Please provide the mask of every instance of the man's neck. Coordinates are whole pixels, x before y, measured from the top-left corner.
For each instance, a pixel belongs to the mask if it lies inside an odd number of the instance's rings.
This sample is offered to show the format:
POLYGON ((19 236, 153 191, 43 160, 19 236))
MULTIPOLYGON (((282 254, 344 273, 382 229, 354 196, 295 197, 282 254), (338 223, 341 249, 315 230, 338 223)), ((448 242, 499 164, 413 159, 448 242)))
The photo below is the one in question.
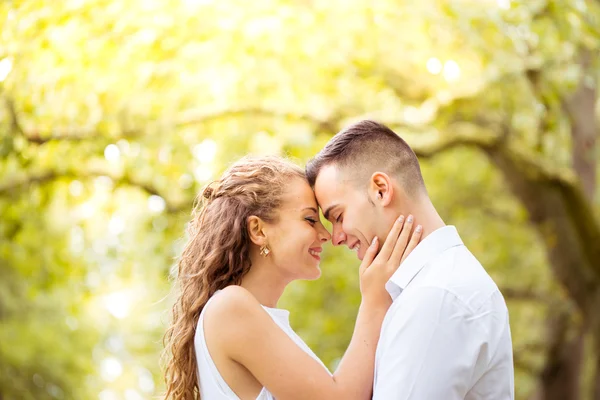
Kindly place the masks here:
POLYGON ((439 216, 434 216, 420 217, 416 219, 416 224, 421 224, 423 228, 423 232, 421 238, 421 240, 425 238, 435 231, 447 225, 442 220, 439 216))
POLYGON ((446 225, 429 199, 426 198, 422 201, 417 202, 410 207, 410 212, 415 216, 415 227, 420 224, 424 230, 421 236, 421 240, 422 240, 435 231, 445 226, 446 225))

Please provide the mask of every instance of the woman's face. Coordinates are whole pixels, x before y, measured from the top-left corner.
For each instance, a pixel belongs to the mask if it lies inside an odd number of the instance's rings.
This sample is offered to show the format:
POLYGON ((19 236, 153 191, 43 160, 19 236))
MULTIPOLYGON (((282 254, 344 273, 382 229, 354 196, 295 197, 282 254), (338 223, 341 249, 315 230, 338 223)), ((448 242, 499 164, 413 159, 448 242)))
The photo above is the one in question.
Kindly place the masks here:
POLYGON ((319 216, 317 203, 312 190, 305 179, 295 178, 288 183, 281 207, 278 213, 278 221, 273 224, 266 224, 265 231, 271 252, 268 257, 272 257, 272 261, 281 273, 288 279, 317 279, 321 273, 319 266, 322 245, 332 237, 322 224, 319 216))

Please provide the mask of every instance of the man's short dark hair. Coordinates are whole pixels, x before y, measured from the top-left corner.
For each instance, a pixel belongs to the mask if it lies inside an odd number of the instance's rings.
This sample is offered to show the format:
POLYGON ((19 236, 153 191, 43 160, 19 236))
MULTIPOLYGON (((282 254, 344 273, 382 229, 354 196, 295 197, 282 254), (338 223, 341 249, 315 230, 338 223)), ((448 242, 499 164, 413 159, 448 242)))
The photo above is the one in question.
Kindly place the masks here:
POLYGON ((335 135, 318 154, 307 163, 306 168, 307 179, 313 188, 322 168, 329 165, 335 165, 342 173, 351 172, 347 176, 358 183, 362 182, 366 183, 372 174, 377 171, 384 172, 399 181, 406 192, 411 195, 426 192, 418 160, 414 152, 404 140, 385 125, 369 120, 363 120, 347 127, 335 135))

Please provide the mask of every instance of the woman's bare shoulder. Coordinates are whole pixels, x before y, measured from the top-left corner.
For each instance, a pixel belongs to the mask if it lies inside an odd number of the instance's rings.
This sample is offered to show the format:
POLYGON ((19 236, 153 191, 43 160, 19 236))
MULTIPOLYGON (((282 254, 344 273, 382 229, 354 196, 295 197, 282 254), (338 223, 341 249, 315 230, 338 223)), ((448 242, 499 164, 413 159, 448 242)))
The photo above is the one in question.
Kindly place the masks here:
POLYGON ((223 339, 242 328, 260 321, 266 314, 257 300, 248 290, 236 285, 231 285, 216 293, 210 304, 207 305, 204 316, 204 326, 214 332, 218 332, 224 335, 223 339))

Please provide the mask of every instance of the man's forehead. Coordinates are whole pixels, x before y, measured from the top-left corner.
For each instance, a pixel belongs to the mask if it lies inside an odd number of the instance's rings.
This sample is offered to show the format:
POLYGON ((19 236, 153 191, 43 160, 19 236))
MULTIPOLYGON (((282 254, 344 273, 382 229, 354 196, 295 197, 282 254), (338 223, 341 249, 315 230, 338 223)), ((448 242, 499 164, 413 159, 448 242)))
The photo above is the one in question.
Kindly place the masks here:
POLYGON ((320 170, 315 182, 315 191, 319 196, 319 192, 328 193, 334 192, 340 186, 341 182, 341 176, 339 169, 334 165, 330 164, 325 166, 320 170))
POLYGON ((345 183, 342 178, 339 169, 332 165, 329 165, 322 168, 317 177, 315 184, 315 194, 319 205, 325 217, 329 218, 330 212, 342 204, 344 201, 343 197, 345 192, 344 187, 345 183))

